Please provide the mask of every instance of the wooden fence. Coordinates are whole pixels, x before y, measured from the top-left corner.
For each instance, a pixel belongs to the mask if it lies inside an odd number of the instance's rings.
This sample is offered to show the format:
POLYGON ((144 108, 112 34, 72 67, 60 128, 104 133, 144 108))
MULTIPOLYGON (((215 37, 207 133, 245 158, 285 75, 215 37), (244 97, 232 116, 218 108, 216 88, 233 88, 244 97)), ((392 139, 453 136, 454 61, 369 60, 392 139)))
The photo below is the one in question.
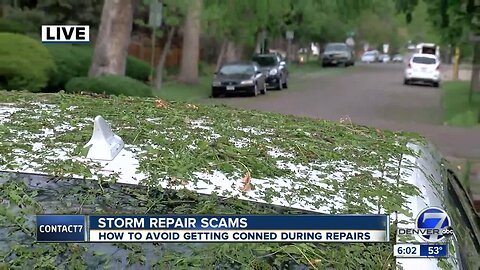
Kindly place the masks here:
MULTIPOLYGON (((162 46, 156 46, 153 51, 151 45, 148 45, 143 42, 132 42, 129 46, 128 50, 128 54, 144 61, 148 63, 151 63, 152 52, 154 52, 154 66, 157 66, 163 47, 163 43, 162 46)), ((176 67, 180 65, 181 55, 181 49, 173 46, 168 54, 165 64, 165 67, 169 68, 172 67, 176 67)))

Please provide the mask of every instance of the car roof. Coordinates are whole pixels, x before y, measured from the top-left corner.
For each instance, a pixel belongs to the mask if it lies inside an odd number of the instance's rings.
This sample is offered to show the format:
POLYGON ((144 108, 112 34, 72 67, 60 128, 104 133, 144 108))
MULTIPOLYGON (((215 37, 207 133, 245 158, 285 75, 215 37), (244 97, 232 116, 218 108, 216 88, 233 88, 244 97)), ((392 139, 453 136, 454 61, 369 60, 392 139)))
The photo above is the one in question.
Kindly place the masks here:
POLYGON ((257 53, 259 54, 254 54, 253 57, 275 57, 282 56, 278 53, 257 53))
POLYGON ((230 198, 322 213, 392 213, 403 210, 390 217, 402 223, 411 224, 419 211, 430 205, 442 205, 436 189, 442 182, 441 157, 433 146, 417 135, 409 133, 397 133, 343 123, 205 105, 198 106, 181 102, 170 102, 153 98, 122 97, 106 98, 66 94, 40 94, 0 91, 0 122, 2 126, 0 141, 2 148, 0 170, 5 171, 107 181, 138 185, 152 185, 172 190, 184 190, 218 198, 230 198), (125 145, 112 161, 86 159, 83 147, 91 136, 96 114, 103 115, 115 133, 123 138, 125 145), (118 115, 118 106, 135 114, 118 115))
POLYGON ((229 62, 222 64, 222 68, 223 66, 238 65, 256 65, 256 63, 252 61, 235 61, 233 62, 229 62))

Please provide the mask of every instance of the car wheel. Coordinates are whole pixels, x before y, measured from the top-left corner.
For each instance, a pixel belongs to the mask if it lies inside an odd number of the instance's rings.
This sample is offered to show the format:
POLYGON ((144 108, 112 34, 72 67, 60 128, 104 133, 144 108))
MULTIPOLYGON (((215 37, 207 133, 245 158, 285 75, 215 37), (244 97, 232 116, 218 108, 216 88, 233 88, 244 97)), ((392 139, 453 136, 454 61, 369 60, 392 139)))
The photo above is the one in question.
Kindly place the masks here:
POLYGON ((278 90, 283 90, 283 83, 281 81, 281 79, 280 79, 276 88, 278 90))
POLYGON ((213 92, 213 90, 211 95, 213 98, 217 98, 221 95, 217 92, 213 92))
POLYGON ((406 79, 404 79, 404 85, 408 85, 411 83, 406 79))
POLYGON ((434 82, 433 85, 433 87, 438 88, 439 87, 439 83, 438 82, 434 82))
POLYGON ((258 96, 259 92, 258 94, 258 85, 256 82, 253 88, 253 90, 251 95, 254 96, 258 96))
POLYGON ((288 83, 286 78, 285 77, 285 81, 282 86, 283 86, 284 89, 287 89, 288 87, 288 83))
POLYGON ((265 82, 263 85, 262 91, 261 89, 261 94, 265 95, 267 91, 267 87, 265 82))

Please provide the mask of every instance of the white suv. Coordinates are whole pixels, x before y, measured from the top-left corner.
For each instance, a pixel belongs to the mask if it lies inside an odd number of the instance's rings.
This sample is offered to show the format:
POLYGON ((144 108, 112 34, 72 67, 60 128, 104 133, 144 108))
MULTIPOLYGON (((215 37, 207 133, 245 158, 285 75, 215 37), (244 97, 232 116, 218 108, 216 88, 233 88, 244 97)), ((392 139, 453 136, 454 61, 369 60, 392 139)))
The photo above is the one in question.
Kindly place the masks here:
POLYGON ((404 84, 409 84, 417 82, 424 83, 432 84, 434 87, 438 87, 440 82, 440 61, 435 55, 431 54, 414 54, 408 63, 404 73, 404 84))

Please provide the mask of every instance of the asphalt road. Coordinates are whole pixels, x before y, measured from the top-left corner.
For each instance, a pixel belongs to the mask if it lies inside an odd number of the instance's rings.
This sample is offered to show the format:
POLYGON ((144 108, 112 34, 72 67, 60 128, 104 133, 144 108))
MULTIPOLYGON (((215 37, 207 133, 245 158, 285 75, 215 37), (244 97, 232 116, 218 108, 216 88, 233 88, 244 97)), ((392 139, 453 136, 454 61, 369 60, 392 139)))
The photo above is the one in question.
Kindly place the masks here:
POLYGON ((349 118, 354 123, 383 129, 412 131, 420 133, 430 139, 446 157, 471 158, 480 159, 480 128, 456 128, 444 126, 442 122, 441 97, 439 88, 424 86, 403 86, 403 64, 376 64, 360 64, 343 72, 312 73, 301 77, 293 75, 288 89, 281 91, 270 91, 264 96, 253 97, 223 98, 216 101, 236 107, 334 120, 349 118))

